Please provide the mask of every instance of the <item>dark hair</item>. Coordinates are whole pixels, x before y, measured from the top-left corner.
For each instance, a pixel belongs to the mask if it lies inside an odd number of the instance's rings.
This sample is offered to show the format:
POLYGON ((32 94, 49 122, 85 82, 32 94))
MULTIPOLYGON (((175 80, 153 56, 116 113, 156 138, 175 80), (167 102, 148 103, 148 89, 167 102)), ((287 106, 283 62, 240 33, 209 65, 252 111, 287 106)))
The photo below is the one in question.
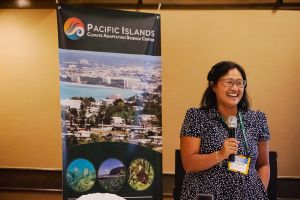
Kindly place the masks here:
MULTIPOLYGON (((202 97, 200 105, 201 108, 207 108, 216 107, 217 105, 217 101, 216 96, 213 90, 213 85, 217 83, 220 78, 221 77, 228 73, 231 69, 236 69, 241 73, 243 80, 247 80, 245 71, 244 70, 240 65, 231 61, 223 61, 214 65, 209 72, 207 76, 208 83, 208 87, 206 89, 202 97)), ((237 109, 246 110, 250 108, 250 104, 248 99, 248 95, 246 90, 247 84, 244 89, 244 92, 242 97, 240 101, 237 106, 239 108, 237 109)))

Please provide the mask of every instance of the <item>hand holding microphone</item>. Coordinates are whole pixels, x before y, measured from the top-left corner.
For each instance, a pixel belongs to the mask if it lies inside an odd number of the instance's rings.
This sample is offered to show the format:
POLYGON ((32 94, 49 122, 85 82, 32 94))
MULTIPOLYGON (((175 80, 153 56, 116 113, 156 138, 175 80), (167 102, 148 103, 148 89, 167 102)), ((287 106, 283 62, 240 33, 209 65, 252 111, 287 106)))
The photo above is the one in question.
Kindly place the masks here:
POLYGON ((220 149, 220 154, 226 159, 227 157, 229 161, 234 161, 234 157, 236 153, 237 155, 239 141, 238 141, 235 139, 236 135, 235 136, 237 124, 237 120, 236 116, 229 116, 228 120, 229 136, 224 142, 221 151, 220 149))
POLYGON ((232 155, 237 154, 238 148, 238 144, 241 143, 234 138, 227 138, 224 142, 222 148, 219 153, 221 158, 226 159, 230 159, 230 155, 232 155))

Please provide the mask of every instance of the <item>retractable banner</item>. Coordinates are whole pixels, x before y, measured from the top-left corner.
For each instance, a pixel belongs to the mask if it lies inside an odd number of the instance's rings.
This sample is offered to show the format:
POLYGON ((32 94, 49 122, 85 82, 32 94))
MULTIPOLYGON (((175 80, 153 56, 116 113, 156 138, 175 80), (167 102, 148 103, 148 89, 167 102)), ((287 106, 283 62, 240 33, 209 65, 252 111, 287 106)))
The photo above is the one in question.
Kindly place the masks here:
POLYGON ((60 83, 61 117, 63 152, 63 200, 78 199, 149 199, 158 200, 162 199, 162 126, 161 103, 161 54, 160 31, 160 15, 156 14, 104 9, 94 7, 63 5, 57 5, 59 49, 60 83))

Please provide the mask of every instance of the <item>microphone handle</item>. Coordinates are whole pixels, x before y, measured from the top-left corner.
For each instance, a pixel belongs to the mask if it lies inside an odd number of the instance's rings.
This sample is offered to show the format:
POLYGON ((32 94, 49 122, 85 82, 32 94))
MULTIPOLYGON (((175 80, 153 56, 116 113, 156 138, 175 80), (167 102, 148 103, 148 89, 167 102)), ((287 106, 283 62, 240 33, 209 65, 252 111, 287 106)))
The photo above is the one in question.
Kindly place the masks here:
POLYGON ((230 154, 228 160, 228 161, 233 162, 235 161, 235 155, 234 154, 230 154))
MULTIPOLYGON (((235 131, 236 133, 235 129, 236 128, 229 128, 229 138, 235 138, 235 131)), ((230 154, 228 159, 230 162, 234 162, 235 160, 235 154, 230 154)))

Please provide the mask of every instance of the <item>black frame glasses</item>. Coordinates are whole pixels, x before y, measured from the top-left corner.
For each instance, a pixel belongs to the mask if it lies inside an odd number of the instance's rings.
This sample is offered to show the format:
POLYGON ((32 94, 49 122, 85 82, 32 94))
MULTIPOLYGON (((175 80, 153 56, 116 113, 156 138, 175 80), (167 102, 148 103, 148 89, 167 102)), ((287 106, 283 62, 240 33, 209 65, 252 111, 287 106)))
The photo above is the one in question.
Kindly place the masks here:
POLYGON ((235 85, 239 88, 245 88, 247 84, 247 81, 245 80, 239 79, 235 80, 231 78, 226 78, 228 79, 219 79, 219 81, 222 81, 224 86, 227 87, 233 87, 231 86, 235 85))

